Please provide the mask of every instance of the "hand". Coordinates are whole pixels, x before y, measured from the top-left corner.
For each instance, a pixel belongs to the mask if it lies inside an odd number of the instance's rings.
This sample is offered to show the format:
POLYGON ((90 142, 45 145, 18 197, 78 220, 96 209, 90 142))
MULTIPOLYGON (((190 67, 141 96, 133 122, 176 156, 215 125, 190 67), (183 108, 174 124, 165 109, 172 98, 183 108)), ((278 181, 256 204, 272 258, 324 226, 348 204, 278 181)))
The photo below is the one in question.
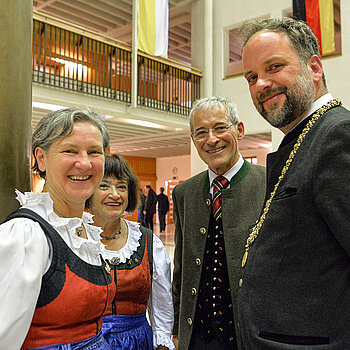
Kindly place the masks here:
POLYGON ((172 338, 172 340, 175 346, 175 349, 178 350, 178 336, 173 335, 172 338))
POLYGON ((155 349, 160 350, 169 350, 169 348, 165 346, 161 345, 160 345, 155 349))

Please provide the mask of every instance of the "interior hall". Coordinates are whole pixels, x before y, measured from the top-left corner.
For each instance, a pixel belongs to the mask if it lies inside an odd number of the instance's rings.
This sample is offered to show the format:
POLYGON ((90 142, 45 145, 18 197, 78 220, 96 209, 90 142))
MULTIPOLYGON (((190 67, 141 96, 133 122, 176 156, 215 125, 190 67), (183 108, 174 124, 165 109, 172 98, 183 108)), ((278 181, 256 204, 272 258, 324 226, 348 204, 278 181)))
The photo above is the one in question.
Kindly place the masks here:
MULTIPOLYGON (((43 183, 36 175, 31 173, 30 134, 42 117, 51 111, 66 107, 88 108, 104 116, 111 135, 110 152, 123 155, 136 173, 143 189, 149 184, 159 195, 162 186, 170 202, 170 209, 166 217, 166 232, 160 232, 158 214, 154 216, 155 232, 162 240, 172 256, 174 231, 171 193, 175 185, 208 168, 199 157, 191 141, 188 115, 195 100, 207 96, 218 95, 232 99, 237 105, 239 116, 245 126, 245 136, 239 143, 240 154, 254 164, 265 165, 266 155, 277 148, 283 135, 280 131, 271 127, 258 113, 251 102, 248 86, 242 74, 241 45, 238 29, 246 19, 293 16, 292 0, 239 1, 231 0, 169 0, 168 58, 157 56, 138 50, 137 45, 135 0, 70 0, 3 0, 0 4, 1 21, 0 62, 2 80, 0 97, 2 126, 0 147, 1 159, 1 196, 0 211, 2 220, 19 205, 14 198, 14 189, 40 191, 43 183)), ((329 89, 348 109, 350 105, 349 81, 346 77, 350 59, 350 27, 340 25, 350 16, 350 1, 334 0, 335 51, 322 57, 329 89)), ((137 220, 137 211, 126 215, 126 219, 137 220)))

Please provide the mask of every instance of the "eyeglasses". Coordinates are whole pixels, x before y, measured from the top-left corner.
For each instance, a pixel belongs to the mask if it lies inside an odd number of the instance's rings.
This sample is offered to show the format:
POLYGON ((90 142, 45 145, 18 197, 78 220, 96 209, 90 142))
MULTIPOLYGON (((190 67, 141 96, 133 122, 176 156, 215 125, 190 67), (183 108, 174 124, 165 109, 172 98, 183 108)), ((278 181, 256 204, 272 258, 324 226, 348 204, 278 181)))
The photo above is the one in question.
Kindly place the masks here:
POLYGON ((213 134, 218 137, 224 135, 227 130, 228 129, 237 123, 233 124, 227 125, 220 125, 210 129, 204 129, 206 128, 200 129, 198 130, 191 134, 196 141, 205 140, 209 138, 209 133, 211 130, 213 134))

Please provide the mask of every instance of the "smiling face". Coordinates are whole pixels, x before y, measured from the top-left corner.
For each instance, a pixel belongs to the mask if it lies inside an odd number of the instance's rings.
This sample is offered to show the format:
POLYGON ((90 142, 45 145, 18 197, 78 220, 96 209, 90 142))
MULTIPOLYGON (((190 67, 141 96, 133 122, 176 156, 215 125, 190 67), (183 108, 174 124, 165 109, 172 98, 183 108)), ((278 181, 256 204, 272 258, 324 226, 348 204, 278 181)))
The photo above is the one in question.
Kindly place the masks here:
POLYGON ((116 220, 120 220, 128 205, 128 186, 127 181, 117 179, 113 177, 107 177, 109 178, 104 178, 98 188, 95 192, 91 199, 91 203, 90 207, 91 211, 94 216, 94 225, 104 227, 108 224, 116 220))
POLYGON ((316 91, 314 78, 315 64, 320 64, 319 59, 313 56, 306 65, 301 63, 299 57, 292 47, 286 35, 282 33, 265 31, 259 32, 252 36, 244 47, 242 55, 245 77, 248 82, 251 96, 254 104, 261 115, 272 125, 279 128, 284 132, 287 132, 301 120, 310 108, 316 97, 316 91))
POLYGON ((46 178, 44 191, 49 192, 50 196, 54 203, 54 207, 61 212, 69 213, 70 209, 74 210, 78 208, 82 211, 86 199, 90 197, 99 184, 103 176, 104 166, 104 156, 102 136, 98 128, 89 122, 75 122, 73 129, 71 134, 63 138, 56 139, 52 144, 48 152, 46 152, 39 147, 35 148, 35 155, 38 162, 39 169, 46 172, 46 178))
MULTIPOLYGON (((238 144, 238 140, 242 139, 244 134, 244 126, 242 122, 237 122, 237 128, 233 126, 227 129, 224 133, 217 137, 212 131, 208 133, 208 138, 203 140, 195 140, 191 134, 191 136, 200 158, 208 165, 210 169, 218 175, 222 175, 232 167, 239 160, 238 144)), ((232 124, 225 111, 215 108, 213 109, 199 110, 193 115, 192 126, 193 133, 202 129, 211 129, 220 126, 227 126, 232 124)))

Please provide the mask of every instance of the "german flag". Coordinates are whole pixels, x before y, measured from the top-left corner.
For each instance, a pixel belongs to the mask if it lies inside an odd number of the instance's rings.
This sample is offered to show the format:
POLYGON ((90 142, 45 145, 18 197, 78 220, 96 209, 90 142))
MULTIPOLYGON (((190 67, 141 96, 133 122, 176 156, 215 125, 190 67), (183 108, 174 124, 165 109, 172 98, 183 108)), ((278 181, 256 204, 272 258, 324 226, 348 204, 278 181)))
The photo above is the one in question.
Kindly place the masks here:
POLYGON ((334 21, 333 0, 293 0, 293 18, 305 21, 317 38, 319 43, 321 56, 335 51, 334 28, 334 21))

